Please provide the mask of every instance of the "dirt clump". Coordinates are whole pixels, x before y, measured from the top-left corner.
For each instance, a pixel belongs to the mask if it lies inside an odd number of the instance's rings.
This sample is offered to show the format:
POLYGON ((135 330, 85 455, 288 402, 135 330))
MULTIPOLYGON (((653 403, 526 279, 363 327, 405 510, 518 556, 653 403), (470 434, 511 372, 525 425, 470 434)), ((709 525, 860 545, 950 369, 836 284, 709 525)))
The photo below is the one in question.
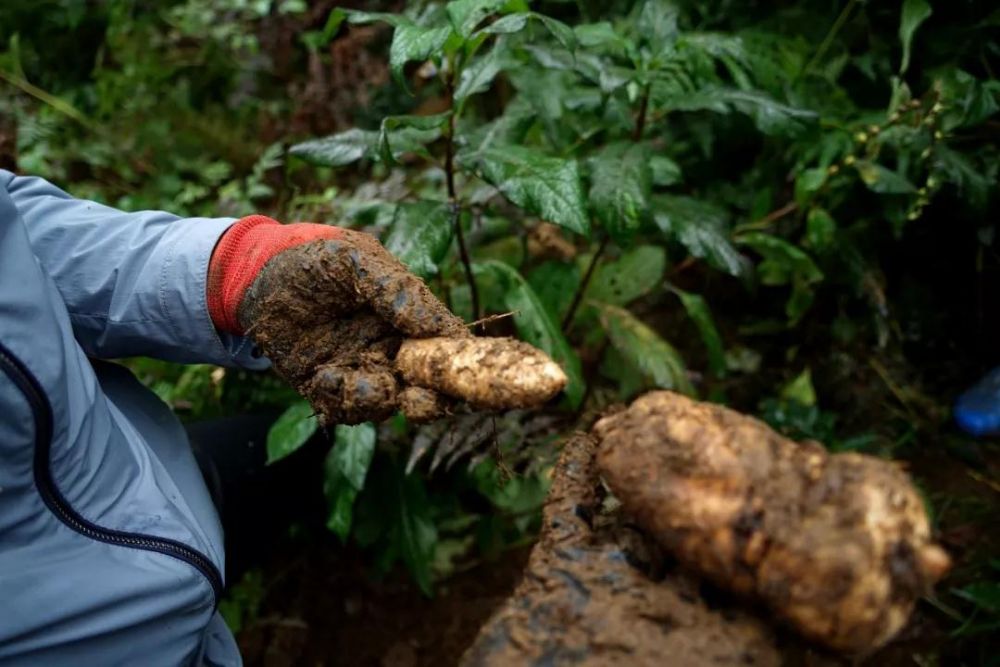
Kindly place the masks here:
POLYGON ((473 337, 463 321, 448 311, 423 282, 381 246, 372 235, 341 229, 338 238, 311 242, 284 251, 267 263, 244 297, 237 318, 272 362, 277 373, 309 400, 324 424, 351 424, 385 419, 401 409, 416 421, 429 421, 445 413, 451 401, 434 390, 465 401, 480 409, 504 409, 540 406, 565 386, 565 375, 547 356, 527 344, 508 339, 481 339, 473 337))
POLYGON ((665 564, 659 548, 627 525, 620 512, 601 510, 600 484, 594 459, 597 440, 579 433, 564 446, 545 508, 541 539, 532 552, 523 579, 515 592, 484 627, 460 663, 467 666, 508 665, 665 665, 777 665, 781 660, 767 625, 734 608, 710 609, 699 596, 698 581, 678 571, 664 572, 665 564))
POLYGON ((684 565, 729 591, 758 599, 806 637, 843 652, 866 652, 885 644, 905 624, 916 602, 948 570, 949 558, 931 539, 928 520, 920 497, 907 475, 893 463, 853 453, 831 455, 817 443, 795 443, 780 436, 764 423, 718 405, 700 403, 671 392, 654 392, 637 399, 628 409, 600 420, 592 431, 600 442, 598 461, 601 474, 628 514, 653 538, 684 565))

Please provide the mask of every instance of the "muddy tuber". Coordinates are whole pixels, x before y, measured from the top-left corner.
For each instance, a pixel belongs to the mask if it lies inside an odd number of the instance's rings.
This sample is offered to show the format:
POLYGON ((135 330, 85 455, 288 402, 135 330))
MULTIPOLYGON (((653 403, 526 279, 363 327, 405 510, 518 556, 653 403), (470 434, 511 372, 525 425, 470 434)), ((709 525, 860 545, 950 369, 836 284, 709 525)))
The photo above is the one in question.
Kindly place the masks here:
POLYGON ((717 405, 701 403, 671 392, 653 392, 638 399, 627 409, 598 421, 593 432, 600 441, 598 464, 606 483, 637 523, 683 564, 730 591, 759 599, 805 636, 840 651, 866 652, 885 644, 905 624, 916 602, 949 569, 949 556, 932 542, 923 502, 906 474, 895 464, 855 453, 830 454, 817 443, 796 443, 784 438, 761 422, 717 405))

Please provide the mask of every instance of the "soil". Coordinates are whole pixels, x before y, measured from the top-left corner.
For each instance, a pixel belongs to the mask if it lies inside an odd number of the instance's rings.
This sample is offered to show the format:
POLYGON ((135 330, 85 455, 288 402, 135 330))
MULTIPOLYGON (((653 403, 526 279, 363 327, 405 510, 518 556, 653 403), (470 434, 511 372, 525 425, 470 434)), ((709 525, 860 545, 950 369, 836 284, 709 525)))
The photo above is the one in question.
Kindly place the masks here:
POLYGON ((764 423, 718 405, 698 402, 673 392, 652 392, 635 401, 628 409, 600 420, 593 430, 601 442, 598 464, 603 477, 630 515, 682 563, 729 591, 759 599, 808 637, 839 650, 864 653, 885 643, 906 623, 915 603, 948 569, 949 557, 930 541, 930 528, 921 498, 906 474, 894 463, 855 453, 830 455, 817 443, 796 443, 779 435, 764 423))
POLYGON ((454 664, 492 612, 508 597, 520 577, 528 553, 526 549, 506 553, 501 560, 485 563, 455 576, 439 586, 433 599, 423 595, 402 571, 380 581, 372 577, 362 555, 344 551, 332 543, 319 543, 275 558, 268 567, 270 586, 260 617, 241 631, 237 637, 245 663, 250 667, 332 666, 371 667, 440 667, 454 664))

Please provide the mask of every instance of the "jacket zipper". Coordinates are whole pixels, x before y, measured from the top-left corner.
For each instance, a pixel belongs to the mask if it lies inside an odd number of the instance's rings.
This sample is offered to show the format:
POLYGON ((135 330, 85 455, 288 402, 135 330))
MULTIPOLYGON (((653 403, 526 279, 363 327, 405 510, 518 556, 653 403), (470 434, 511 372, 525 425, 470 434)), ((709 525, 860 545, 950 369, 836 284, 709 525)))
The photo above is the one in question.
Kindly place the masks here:
POLYGON ((0 367, 21 391, 31 407, 35 424, 35 445, 33 467, 35 482, 43 501, 49 509, 60 521, 73 530, 91 539, 114 545, 161 553, 188 563, 204 575, 213 588, 215 604, 217 608, 223 587, 222 578, 217 567, 203 554, 177 541, 138 533, 132 533, 104 528, 89 521, 76 512, 55 485, 49 464, 53 426, 53 419, 51 406, 40 384, 27 367, 0 342, 0 367))

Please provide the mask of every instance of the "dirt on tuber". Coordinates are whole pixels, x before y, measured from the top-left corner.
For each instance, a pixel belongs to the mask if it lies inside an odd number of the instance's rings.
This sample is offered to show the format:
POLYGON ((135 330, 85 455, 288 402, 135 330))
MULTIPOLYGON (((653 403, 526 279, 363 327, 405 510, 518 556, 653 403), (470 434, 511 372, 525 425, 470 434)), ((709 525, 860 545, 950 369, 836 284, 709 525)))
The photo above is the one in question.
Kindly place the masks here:
POLYGON ((759 600, 806 637, 843 652, 866 653, 886 643, 904 626, 916 602, 949 568, 949 557, 932 542, 923 502, 907 475, 896 464, 856 453, 830 454, 818 443, 796 443, 779 435, 762 422, 717 405, 701 403, 671 392, 654 392, 637 399, 628 409, 600 420, 592 430, 600 442, 598 464, 604 480, 635 521, 683 564, 723 588, 759 600))

